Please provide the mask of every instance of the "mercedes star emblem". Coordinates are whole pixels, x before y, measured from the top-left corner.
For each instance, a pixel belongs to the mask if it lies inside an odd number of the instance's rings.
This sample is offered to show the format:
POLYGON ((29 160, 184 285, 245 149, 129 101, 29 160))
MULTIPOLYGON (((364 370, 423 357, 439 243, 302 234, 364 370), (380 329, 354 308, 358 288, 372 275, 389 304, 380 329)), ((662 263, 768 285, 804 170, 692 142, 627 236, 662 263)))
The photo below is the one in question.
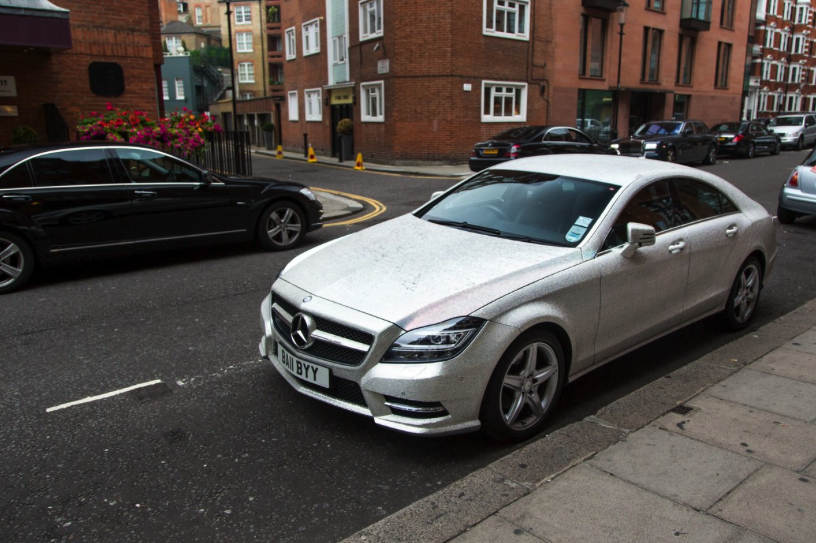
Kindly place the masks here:
POLYGON ((312 335, 316 328, 316 324, 313 318, 303 313, 298 313, 293 317, 291 325, 290 338, 293 344, 298 348, 302 350, 309 348, 314 342, 312 335))

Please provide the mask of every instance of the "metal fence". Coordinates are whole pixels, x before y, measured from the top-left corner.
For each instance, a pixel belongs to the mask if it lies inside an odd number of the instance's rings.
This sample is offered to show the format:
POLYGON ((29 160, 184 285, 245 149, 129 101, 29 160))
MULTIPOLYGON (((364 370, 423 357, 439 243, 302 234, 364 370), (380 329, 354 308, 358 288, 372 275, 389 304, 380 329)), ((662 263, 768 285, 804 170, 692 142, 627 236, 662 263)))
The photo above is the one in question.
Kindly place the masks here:
POLYGON ((195 157, 191 157, 191 161, 203 168, 224 175, 252 175, 252 166, 250 138, 248 132, 237 132, 225 131, 211 134, 204 146, 203 153, 195 157))

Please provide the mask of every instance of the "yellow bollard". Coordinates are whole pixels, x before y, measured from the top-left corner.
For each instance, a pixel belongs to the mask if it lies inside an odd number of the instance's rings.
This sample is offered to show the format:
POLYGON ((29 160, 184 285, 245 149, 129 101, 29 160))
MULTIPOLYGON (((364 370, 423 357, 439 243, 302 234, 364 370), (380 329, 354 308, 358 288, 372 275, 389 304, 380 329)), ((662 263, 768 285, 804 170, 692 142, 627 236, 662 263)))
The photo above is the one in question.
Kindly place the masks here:
POLYGON ((363 164, 363 160, 362 153, 358 153, 357 155, 356 162, 354 168, 356 170, 365 170, 365 168, 363 164))
POLYGON ((276 151, 275 158, 278 159, 283 159, 284 157, 283 152, 282 145, 278 145, 276 151))
POLYGON ((310 163, 316 163, 317 159, 314 151, 311 145, 309 145, 308 150, 308 157, 307 161, 310 163))

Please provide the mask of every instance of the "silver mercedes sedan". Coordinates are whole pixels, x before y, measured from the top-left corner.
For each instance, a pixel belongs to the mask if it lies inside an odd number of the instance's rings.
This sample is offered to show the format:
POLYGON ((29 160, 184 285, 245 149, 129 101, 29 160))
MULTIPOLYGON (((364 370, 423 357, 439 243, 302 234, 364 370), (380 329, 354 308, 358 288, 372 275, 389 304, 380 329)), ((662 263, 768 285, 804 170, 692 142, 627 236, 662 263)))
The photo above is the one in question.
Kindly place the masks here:
POLYGON ((774 263, 776 223, 766 210, 723 179, 703 171, 658 161, 603 155, 553 155, 506 162, 467 178, 411 213, 314 248, 293 259, 281 272, 261 306, 263 334, 259 350, 289 384, 300 393, 344 409, 372 417, 377 424, 414 434, 447 434, 480 429, 500 440, 524 439, 541 430, 566 384, 618 356, 701 318, 718 313, 732 330, 747 326, 756 310, 761 288, 774 263))

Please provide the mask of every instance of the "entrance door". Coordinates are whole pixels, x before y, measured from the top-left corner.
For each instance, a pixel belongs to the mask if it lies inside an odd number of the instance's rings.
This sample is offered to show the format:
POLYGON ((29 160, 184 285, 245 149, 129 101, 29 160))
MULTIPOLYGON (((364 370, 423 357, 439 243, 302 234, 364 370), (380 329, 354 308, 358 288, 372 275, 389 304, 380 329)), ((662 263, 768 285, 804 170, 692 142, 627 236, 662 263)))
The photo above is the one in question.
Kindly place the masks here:
POLYGON ((656 92, 631 92, 630 104, 629 132, 632 133, 642 124, 649 121, 657 121, 664 120, 664 116, 665 94, 656 92))
MULTIPOLYGON (((353 119, 353 108, 352 104, 331 105, 331 131, 332 137, 331 139, 332 145, 331 149, 333 158, 339 156, 339 145, 340 143, 337 131, 337 125, 340 120, 344 118, 353 119)), ((343 156, 344 160, 351 160, 354 154, 353 143, 353 138, 349 136, 352 140, 350 148, 349 156, 343 156)))

